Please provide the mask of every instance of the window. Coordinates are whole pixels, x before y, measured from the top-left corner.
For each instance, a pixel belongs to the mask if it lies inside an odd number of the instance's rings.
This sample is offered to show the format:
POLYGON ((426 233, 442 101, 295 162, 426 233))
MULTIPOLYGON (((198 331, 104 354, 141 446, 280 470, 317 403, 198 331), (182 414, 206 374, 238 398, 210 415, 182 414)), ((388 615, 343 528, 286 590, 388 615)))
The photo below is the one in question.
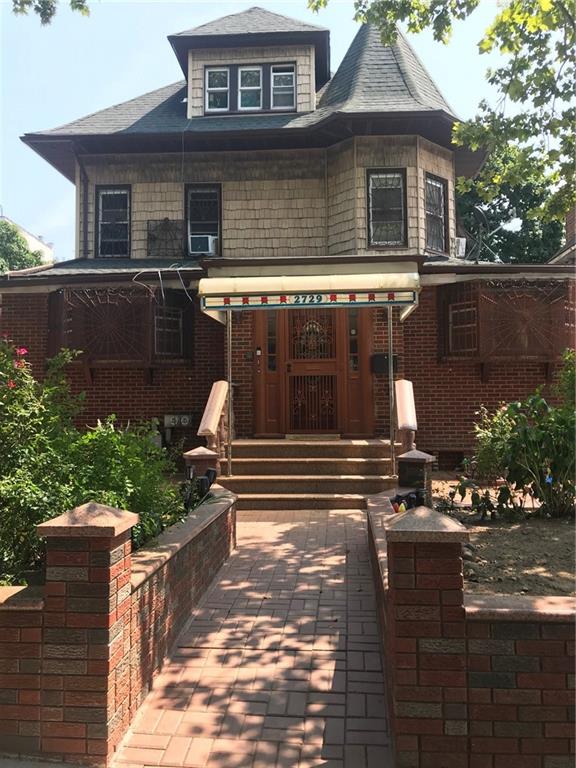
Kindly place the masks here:
POLYGON ((478 345, 477 332, 477 308, 475 303, 470 301, 451 304, 448 307, 448 354, 455 355, 469 355, 477 352, 478 345))
POLYGON ((403 170, 396 171, 372 171, 368 173, 368 217, 369 239, 370 245, 391 246, 402 246, 406 244, 405 182, 405 174, 403 170))
POLYGON ((183 309, 171 307, 156 304, 154 314, 154 350, 156 355, 164 357, 181 357, 183 353, 183 309))
POLYGON ((243 110, 262 109, 262 71, 261 67, 241 67, 238 71, 238 109, 243 110))
POLYGON ((130 187, 98 187, 96 191, 97 234, 96 255, 102 257, 130 257, 130 187))
POLYGON ((190 254, 215 254, 219 252, 220 227, 220 185, 200 184, 188 186, 186 192, 187 227, 188 235, 188 250, 190 254))
POLYGON ((428 175, 426 177, 425 203, 426 213, 426 248, 433 251, 445 253, 447 249, 447 181, 428 175))
POLYGON ((271 68, 271 108, 280 110, 291 109, 295 109, 295 67, 292 63, 288 65, 273 65, 271 68))
POLYGON ((206 111, 215 112, 229 111, 229 72, 228 68, 212 68, 206 70, 206 98, 205 107, 206 111))

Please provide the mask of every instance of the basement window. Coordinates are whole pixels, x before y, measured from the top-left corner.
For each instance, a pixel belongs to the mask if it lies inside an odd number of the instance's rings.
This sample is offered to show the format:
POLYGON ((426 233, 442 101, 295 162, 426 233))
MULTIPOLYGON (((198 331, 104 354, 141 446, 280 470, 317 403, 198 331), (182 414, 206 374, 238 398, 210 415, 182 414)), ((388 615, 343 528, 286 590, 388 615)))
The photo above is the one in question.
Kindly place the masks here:
POLYGON ((206 70, 206 95, 205 108, 207 112, 224 112, 229 110, 230 102, 229 68, 223 68, 210 68, 206 70))
POLYGON ((405 171, 401 170, 368 171, 368 226, 369 244, 373 246, 406 246, 406 240, 405 171))
POLYGON ((97 217, 96 226, 96 255, 100 257, 130 257, 130 187, 96 187, 96 213, 97 217))

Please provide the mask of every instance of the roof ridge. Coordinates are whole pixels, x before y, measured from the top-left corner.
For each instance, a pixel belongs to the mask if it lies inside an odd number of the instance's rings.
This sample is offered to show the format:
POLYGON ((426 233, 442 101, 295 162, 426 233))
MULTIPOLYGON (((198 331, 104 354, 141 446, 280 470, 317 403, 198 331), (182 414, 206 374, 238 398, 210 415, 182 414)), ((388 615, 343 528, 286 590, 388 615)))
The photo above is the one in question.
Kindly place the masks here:
MULTIPOLYGON (((169 37, 184 37, 191 34, 192 32, 197 33, 206 27, 212 27, 218 23, 256 11, 261 12, 267 15, 279 18, 289 22, 309 27, 311 31, 315 30, 324 32, 329 31, 327 28, 280 13, 268 9, 261 6, 254 5, 243 10, 228 14, 188 29, 181 32, 175 33, 169 37)), ((258 32, 258 30, 253 31, 258 32)))

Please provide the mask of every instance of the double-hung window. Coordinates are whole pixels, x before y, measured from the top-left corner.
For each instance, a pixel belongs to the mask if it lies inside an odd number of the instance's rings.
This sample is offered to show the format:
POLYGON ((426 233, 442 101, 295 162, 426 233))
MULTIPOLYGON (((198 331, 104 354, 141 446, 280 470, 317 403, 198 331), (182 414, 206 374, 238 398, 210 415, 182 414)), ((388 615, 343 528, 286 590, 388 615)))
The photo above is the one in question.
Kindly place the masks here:
POLYGON ((230 107, 230 89, 229 70, 226 66, 225 67, 209 68, 205 70, 206 86, 206 91, 205 110, 208 112, 221 112, 228 111, 230 107))
POLYGON ((271 68, 271 108, 279 110, 295 109, 295 67, 292 63, 286 65, 273 65, 271 68))
POLYGON ((96 215, 97 219, 96 232, 96 255, 100 257, 130 257, 130 187, 96 187, 96 215))
POLYGON ((199 184, 186 186, 186 201, 188 240, 188 250, 190 254, 215 254, 219 252, 220 224, 220 186, 216 184, 199 184))
POLYGON ((258 110, 262 108, 262 68, 258 66, 254 67, 240 67, 238 70, 238 110, 258 110))
POLYGON ((179 307, 172 307, 161 304, 157 304, 154 308, 154 349, 155 355, 163 357, 173 357, 178 358, 183 356, 183 310, 179 307))
POLYGON ((368 216, 369 244, 375 246, 406 246, 405 174, 403 170, 388 170, 384 171, 368 171, 368 216))
POLYGON ((427 174, 425 182, 426 230, 426 247, 428 250, 445 253, 447 250, 447 184, 445 180, 437 178, 427 174))

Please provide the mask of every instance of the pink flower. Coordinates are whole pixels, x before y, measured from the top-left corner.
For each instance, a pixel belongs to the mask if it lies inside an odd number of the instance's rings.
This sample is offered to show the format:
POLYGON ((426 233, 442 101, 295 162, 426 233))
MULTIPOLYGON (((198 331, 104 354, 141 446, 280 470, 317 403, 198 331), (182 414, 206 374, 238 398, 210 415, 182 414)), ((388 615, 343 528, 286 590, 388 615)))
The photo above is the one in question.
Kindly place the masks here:
POLYGON ((14 368, 18 369, 22 369, 26 367, 26 364, 24 360, 15 360, 14 363, 14 368))
POLYGON ((19 356, 25 356, 27 353, 28 355, 28 349, 24 347, 19 347, 17 348, 16 349, 16 354, 19 356))
POLYGON ((8 388, 13 389, 16 387, 16 384, 11 378, 7 383, 8 388))

